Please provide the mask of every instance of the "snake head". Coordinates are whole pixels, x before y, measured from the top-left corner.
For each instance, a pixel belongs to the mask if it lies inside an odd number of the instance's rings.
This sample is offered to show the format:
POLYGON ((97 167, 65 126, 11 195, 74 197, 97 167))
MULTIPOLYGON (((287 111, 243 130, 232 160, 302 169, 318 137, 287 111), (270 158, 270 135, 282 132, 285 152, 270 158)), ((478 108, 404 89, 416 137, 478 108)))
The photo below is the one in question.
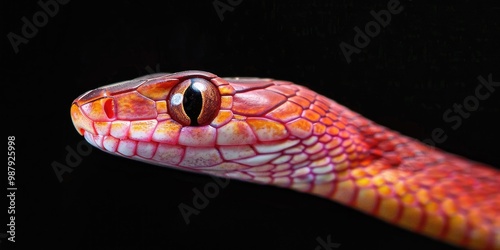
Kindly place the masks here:
POLYGON ((259 78, 221 78, 211 73, 200 71, 186 71, 172 74, 155 74, 94 89, 76 98, 71 107, 71 117, 76 129, 91 144, 108 153, 163 166, 173 167, 179 169, 259 182, 281 185, 330 181, 335 178, 334 169, 346 169, 349 165, 349 158, 354 158, 363 150, 353 128, 348 126, 346 121, 335 109, 343 110, 340 105, 301 86, 284 81, 259 78))

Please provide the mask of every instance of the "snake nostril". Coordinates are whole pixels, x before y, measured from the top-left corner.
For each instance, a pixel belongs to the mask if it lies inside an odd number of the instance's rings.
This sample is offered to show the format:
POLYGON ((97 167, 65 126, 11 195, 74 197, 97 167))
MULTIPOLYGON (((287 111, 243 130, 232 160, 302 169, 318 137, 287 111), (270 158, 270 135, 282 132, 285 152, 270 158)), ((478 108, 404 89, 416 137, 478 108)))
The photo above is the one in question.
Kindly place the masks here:
POLYGON ((104 110, 106 115, 109 119, 113 119, 115 115, 115 110, 114 103, 112 99, 109 99, 105 101, 104 106, 104 110))

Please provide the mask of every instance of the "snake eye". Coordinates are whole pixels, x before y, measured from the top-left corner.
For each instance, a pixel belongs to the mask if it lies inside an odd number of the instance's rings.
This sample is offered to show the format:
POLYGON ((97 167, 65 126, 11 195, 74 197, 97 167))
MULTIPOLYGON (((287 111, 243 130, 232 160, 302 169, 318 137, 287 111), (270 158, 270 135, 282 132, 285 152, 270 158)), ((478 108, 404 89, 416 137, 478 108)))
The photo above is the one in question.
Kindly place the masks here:
POLYGON ((197 126, 208 125, 215 117, 217 115, 220 108, 220 95, 218 90, 215 85, 206 80, 199 78, 192 78, 184 81, 175 86, 170 93, 168 103, 168 109, 171 117, 178 122, 184 125, 197 126))

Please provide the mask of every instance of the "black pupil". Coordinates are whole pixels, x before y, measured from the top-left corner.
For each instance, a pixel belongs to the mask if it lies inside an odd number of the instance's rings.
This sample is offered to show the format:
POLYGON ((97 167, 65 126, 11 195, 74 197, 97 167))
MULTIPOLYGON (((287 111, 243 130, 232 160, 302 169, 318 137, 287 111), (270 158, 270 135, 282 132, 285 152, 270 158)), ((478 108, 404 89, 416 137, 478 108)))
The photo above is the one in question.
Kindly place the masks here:
POLYGON ((183 103, 184 110, 187 115, 190 119, 191 121, 191 125, 195 125, 194 126, 198 125, 198 121, 197 119, 200 113, 201 113, 203 101, 202 96, 202 94, 199 89, 198 89, 194 87, 195 80, 194 78, 191 82, 190 86, 186 90, 184 94, 183 103))

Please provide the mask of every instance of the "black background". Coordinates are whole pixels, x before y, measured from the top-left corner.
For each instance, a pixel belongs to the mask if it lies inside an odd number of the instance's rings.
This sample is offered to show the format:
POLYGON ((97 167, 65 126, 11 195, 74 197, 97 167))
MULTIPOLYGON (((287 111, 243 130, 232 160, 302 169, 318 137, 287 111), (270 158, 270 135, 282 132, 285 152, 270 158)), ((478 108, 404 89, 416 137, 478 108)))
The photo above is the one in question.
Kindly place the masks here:
MULTIPOLYGON (((210 71, 220 76, 254 76, 287 80, 307 86, 383 125, 420 140, 429 139, 434 128, 442 128, 449 137, 437 146, 448 151, 495 166, 500 166, 499 131, 500 91, 493 92, 455 131, 442 117, 444 112, 474 93, 479 83, 477 77, 492 74, 493 80, 500 81, 500 6, 494 2, 455 1, 451 4, 411 1, 400 1, 405 10, 391 18, 391 22, 347 63, 339 47, 341 41, 352 45, 356 26, 362 29, 373 19, 369 12, 387 9, 387 1, 259 1, 243 0, 220 18, 211 1, 163 1, 162 5, 150 2, 126 1, 109 4, 73 0, 59 8, 26 44, 20 44, 16 54, 7 37, 10 32, 22 36, 23 17, 30 19, 42 9, 36 2, 2 1, 2 51, 4 106, 3 116, 7 135, 16 135, 16 244, 1 239, 0 248, 30 245, 40 248, 62 249, 316 249, 318 237, 341 244, 338 249, 453 249, 447 245, 392 226, 330 201, 288 190, 233 181, 186 225, 178 209, 179 203, 192 204, 193 188, 202 189, 212 178, 148 165, 112 156, 94 149, 60 182, 51 166, 56 162, 64 164, 68 148, 75 149, 82 140, 71 123, 69 110, 72 100, 86 91, 102 85, 133 78, 155 71, 174 72, 191 69, 210 71)), ((0 212, 6 216, 7 201, 0 212)), ((2 226, 9 222, 3 217, 2 226)))

